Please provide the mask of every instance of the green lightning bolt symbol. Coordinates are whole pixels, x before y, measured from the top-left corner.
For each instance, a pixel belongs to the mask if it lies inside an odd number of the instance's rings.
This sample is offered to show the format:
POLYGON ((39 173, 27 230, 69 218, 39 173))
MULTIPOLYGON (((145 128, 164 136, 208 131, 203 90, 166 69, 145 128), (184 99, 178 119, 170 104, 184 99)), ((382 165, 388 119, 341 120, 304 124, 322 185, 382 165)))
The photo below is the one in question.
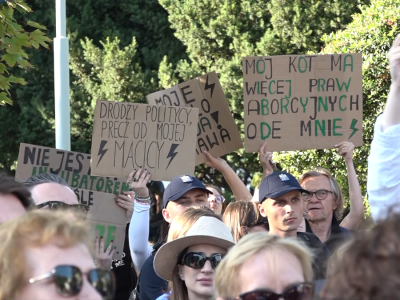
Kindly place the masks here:
POLYGON ((353 119, 351 124, 350 129, 351 129, 353 130, 349 138, 349 139, 360 129, 356 128, 355 128, 357 121, 357 119, 353 119))

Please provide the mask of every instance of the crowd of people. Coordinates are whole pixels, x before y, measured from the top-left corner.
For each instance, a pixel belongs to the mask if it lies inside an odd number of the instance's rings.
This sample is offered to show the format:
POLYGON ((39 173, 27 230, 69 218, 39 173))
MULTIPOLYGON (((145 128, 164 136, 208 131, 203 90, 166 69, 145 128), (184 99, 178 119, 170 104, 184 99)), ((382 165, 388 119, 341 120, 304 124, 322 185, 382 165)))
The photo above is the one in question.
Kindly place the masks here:
POLYGON ((397 292, 400 288, 400 274, 397 263, 400 263, 400 236, 397 232, 397 226, 400 222, 399 206, 400 198, 400 176, 397 167, 400 163, 400 39, 398 35, 389 53, 389 60, 392 82, 385 109, 376 121, 368 164, 368 199, 375 224, 367 230, 357 230, 364 217, 363 199, 353 162, 353 144, 347 141, 337 144, 338 154, 342 156, 347 167, 350 210, 343 219, 344 198, 341 188, 329 170, 321 168, 307 171, 298 178, 287 172, 276 170, 265 142, 259 152, 264 177, 253 195, 225 161, 206 152, 207 164, 222 173, 236 200, 227 204, 219 187, 206 185, 193 175, 176 176, 165 189, 161 182, 151 181, 151 174, 144 168, 134 169, 126 178, 131 190, 115 197, 115 204, 125 209, 128 219, 122 259, 113 260, 115 249, 112 242, 106 247, 103 236, 93 237, 85 218, 90 208, 78 202, 77 196, 64 180, 53 174, 38 174, 21 183, 4 174, 0 175, 0 294, 0 300, 100 299, 179 300, 271 300, 352 299, 373 300, 397 299, 397 292))

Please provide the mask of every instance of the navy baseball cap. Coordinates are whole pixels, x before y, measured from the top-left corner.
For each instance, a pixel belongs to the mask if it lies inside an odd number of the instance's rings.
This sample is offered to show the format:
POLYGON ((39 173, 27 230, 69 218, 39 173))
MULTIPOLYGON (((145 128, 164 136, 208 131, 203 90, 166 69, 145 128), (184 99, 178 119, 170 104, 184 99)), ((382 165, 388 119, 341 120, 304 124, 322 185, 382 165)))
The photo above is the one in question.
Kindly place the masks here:
POLYGON ((285 194, 294 190, 298 190, 301 192, 308 192, 307 190, 303 189, 296 178, 292 175, 286 172, 274 172, 263 179, 259 187, 259 202, 261 203, 267 198, 271 198, 273 199, 280 196, 285 194))
POLYGON ((210 194, 212 194, 212 192, 208 190, 205 186, 200 180, 195 177, 188 175, 180 175, 182 176, 175 177, 166 188, 163 197, 163 205, 165 209, 169 201, 176 201, 186 193, 191 190, 196 189, 200 189, 205 191, 210 194))

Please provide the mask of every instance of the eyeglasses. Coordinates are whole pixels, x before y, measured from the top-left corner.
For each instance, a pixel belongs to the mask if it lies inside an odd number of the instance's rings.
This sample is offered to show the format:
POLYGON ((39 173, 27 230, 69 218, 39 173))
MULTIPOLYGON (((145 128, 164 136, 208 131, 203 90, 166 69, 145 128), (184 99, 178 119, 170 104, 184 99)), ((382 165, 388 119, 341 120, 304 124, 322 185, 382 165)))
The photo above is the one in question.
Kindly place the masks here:
POLYGON ((223 254, 218 253, 214 254, 210 257, 206 257, 203 253, 199 252, 188 252, 183 256, 182 263, 191 268, 195 269, 199 269, 203 267, 205 265, 206 261, 210 261, 212 268, 216 268, 221 261, 224 256, 223 254))
POLYGON ((317 199, 322 200, 326 199, 328 195, 328 193, 333 193, 333 192, 323 189, 313 192, 309 191, 307 192, 303 192, 301 195, 302 199, 305 201, 310 201, 313 195, 315 194, 317 198, 317 199))
POLYGON ((208 197, 209 202, 210 200, 210 198, 214 196, 216 200, 217 203, 223 203, 225 200, 221 195, 217 194, 210 194, 208 197))
POLYGON ((236 300, 277 300, 281 299, 288 300, 312 300, 314 295, 314 284, 310 283, 304 282, 287 287, 282 294, 278 294, 272 291, 266 289, 247 292, 240 295, 236 300))
MULTIPOLYGON (((56 286, 57 293, 62 296, 69 297, 78 295, 81 292, 83 284, 83 273, 78 267, 70 265, 58 265, 48 273, 29 280, 31 284, 47 279, 52 278, 56 286)), ((115 288, 115 281, 112 273, 107 270, 96 268, 89 271, 86 275, 89 282, 103 298, 110 299, 114 296, 115 288)))
POLYGON ((36 206, 38 209, 48 206, 50 210, 71 209, 82 213, 86 215, 89 210, 89 206, 81 204, 76 204, 72 205, 59 201, 47 201, 49 202, 45 202, 36 206))

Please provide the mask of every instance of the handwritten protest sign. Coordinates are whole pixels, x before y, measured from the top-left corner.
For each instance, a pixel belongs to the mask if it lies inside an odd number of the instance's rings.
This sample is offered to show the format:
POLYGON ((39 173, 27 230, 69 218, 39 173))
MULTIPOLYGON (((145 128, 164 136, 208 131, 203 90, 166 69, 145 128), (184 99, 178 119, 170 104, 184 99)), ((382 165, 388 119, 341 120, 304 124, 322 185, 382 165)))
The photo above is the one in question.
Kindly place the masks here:
POLYGON ((122 258, 125 239, 126 227, 127 221, 126 210, 118 206, 114 201, 115 195, 82 189, 77 188, 74 191, 80 203, 85 205, 89 205, 90 208, 86 219, 91 226, 94 235, 93 240, 96 236, 100 239, 101 235, 103 237, 106 249, 112 240, 113 244, 116 248, 113 258, 118 259, 122 258))
POLYGON ((172 87, 168 89, 151 94, 146 97, 149 104, 176 106, 197 107, 199 110, 199 121, 197 125, 196 160, 196 165, 203 163, 207 160, 202 151, 206 150, 216 157, 224 155, 243 147, 240 134, 230 111, 229 105, 223 91, 217 75, 214 71, 207 74, 172 87))
POLYGON ((362 92, 362 54, 340 54, 336 55, 316 55, 308 56, 298 55, 263 57, 243 57, 245 124, 245 152, 256 152, 264 140, 268 141, 268 149, 272 151, 317 149, 332 148, 337 143, 348 139, 356 146, 362 146, 363 97, 362 92))
POLYGON ((134 168, 145 167, 152 175, 152 180, 169 180, 180 174, 193 174, 195 165, 195 152, 194 147, 196 139, 196 127, 198 120, 198 108, 156 106, 152 105, 103 101, 98 100, 96 105, 94 127, 92 141, 92 175, 108 175, 126 178, 134 168))
POLYGON ((36 174, 45 173, 52 173, 58 175, 66 181, 70 187, 110 193, 115 194, 119 194, 130 189, 126 180, 115 178, 92 176, 90 164, 91 156, 87 154, 56 149, 47 147, 21 143, 19 151, 18 162, 15 178, 19 181, 23 181, 36 174))

